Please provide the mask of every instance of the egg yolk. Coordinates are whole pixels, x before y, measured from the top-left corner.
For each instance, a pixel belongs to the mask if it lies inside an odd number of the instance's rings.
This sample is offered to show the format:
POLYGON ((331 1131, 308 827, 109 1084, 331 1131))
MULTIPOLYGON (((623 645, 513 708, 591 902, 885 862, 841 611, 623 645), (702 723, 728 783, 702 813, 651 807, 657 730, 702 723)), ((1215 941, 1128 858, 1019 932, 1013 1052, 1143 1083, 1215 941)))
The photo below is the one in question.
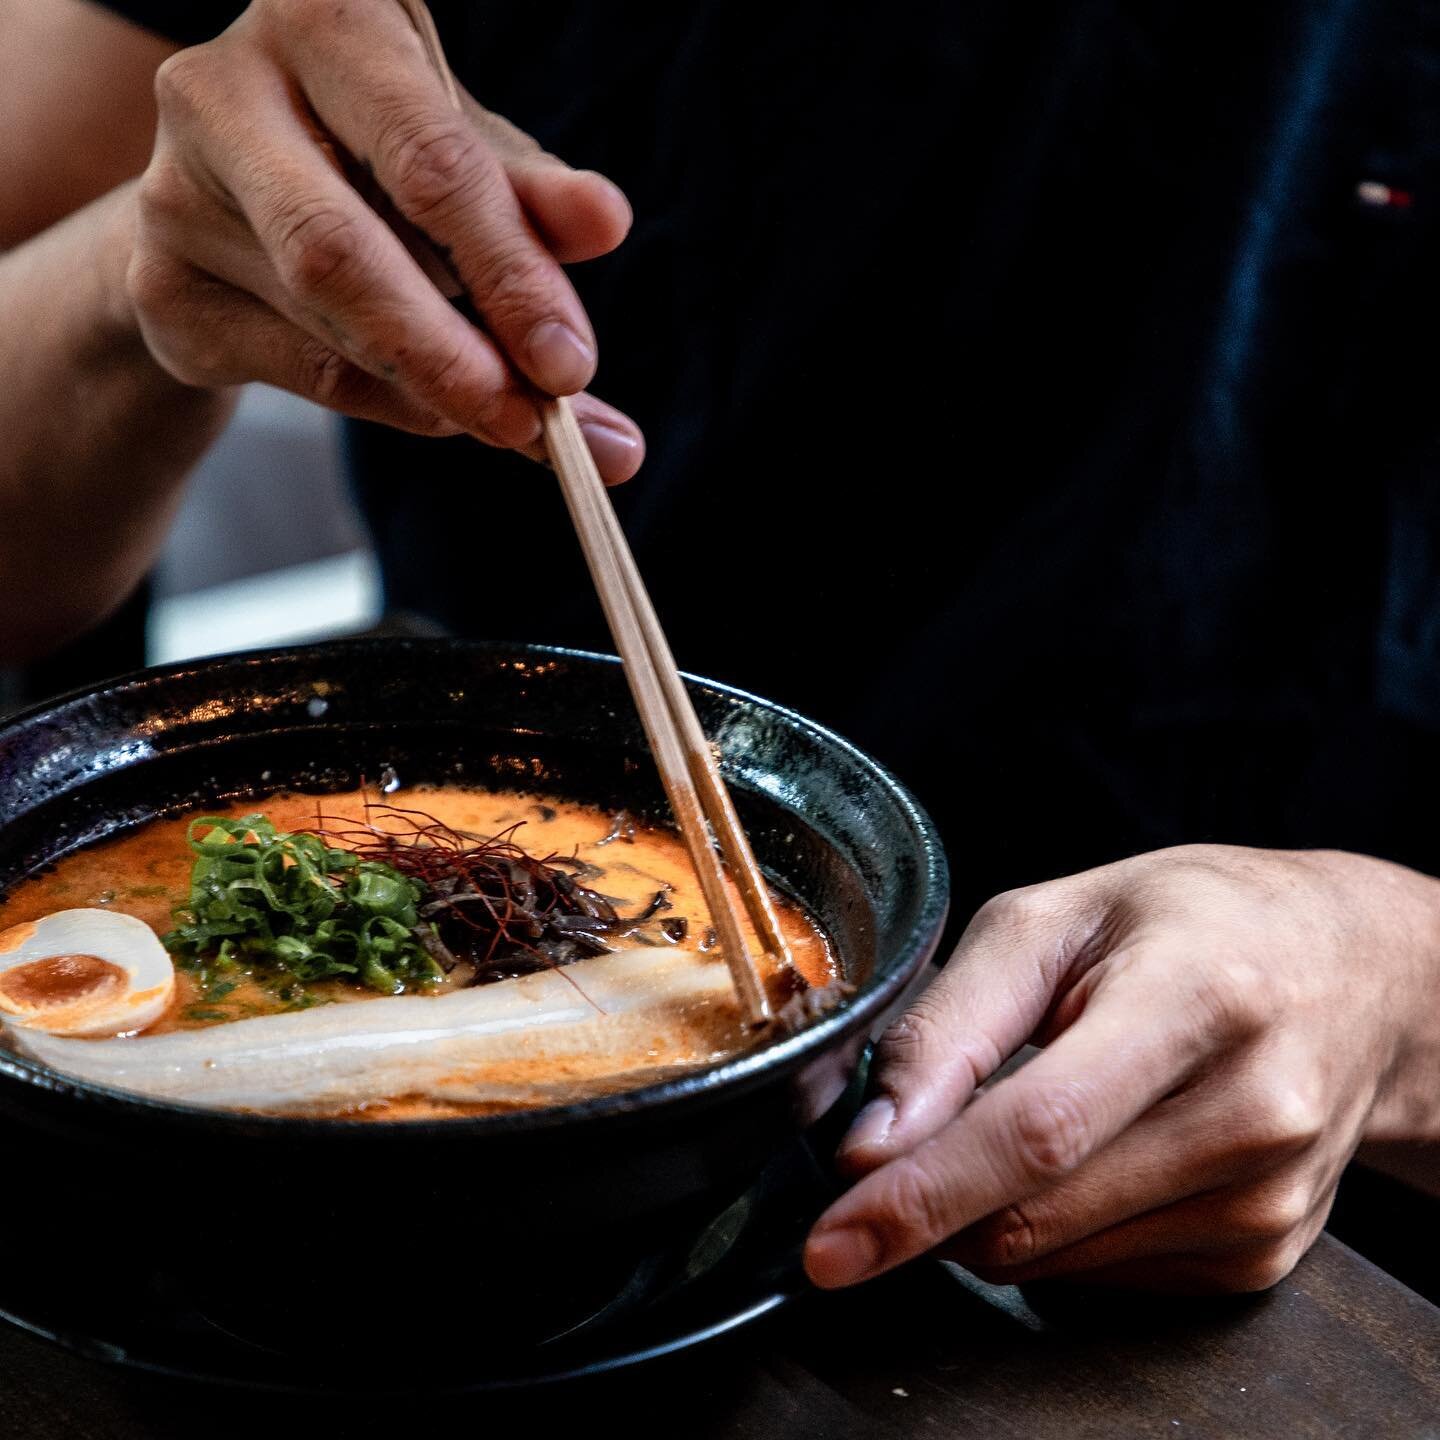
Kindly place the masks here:
POLYGON ((48 957, 14 967, 0 974, 0 1001, 12 1010, 34 1012, 107 995, 122 987, 125 982, 125 972, 111 962, 89 955, 72 954, 48 957))

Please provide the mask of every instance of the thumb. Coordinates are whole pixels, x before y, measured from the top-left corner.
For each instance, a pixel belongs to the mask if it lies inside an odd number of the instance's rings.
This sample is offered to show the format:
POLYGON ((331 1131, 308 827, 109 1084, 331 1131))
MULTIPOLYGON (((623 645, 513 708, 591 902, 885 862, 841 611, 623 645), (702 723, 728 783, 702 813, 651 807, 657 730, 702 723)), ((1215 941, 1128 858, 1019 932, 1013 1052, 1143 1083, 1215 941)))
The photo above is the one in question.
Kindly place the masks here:
POLYGON ((1111 889, 1105 870, 1000 894, 977 911, 940 976, 883 1035, 877 1048, 873 1076, 878 1095, 859 1113, 836 1157, 841 1169, 852 1176, 864 1175, 929 1138, 951 1121, 977 1088, 1034 1034, 1058 997, 1099 957, 1111 889))

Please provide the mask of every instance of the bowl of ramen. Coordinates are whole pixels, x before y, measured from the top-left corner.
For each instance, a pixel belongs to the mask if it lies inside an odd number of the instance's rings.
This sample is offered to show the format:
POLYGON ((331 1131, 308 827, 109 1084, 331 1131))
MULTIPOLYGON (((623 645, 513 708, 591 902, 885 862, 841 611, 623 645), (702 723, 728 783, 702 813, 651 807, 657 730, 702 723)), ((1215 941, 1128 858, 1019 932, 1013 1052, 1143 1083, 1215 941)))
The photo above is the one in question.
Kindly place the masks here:
POLYGON ((620 666, 612 658, 520 645, 376 639, 242 655, 142 672, 45 705, 0 725, 0 1127, 10 1224, 34 1266, 99 1285, 166 1283, 243 1336, 342 1370, 435 1362, 453 1345, 522 1352, 573 1326, 636 1287, 637 1264, 674 1249, 734 1202, 781 1146, 831 1113, 850 1083, 871 1028, 913 987, 938 943, 948 899, 944 857, 928 818, 890 775, 843 740, 781 707, 706 681, 690 685, 782 919, 792 963, 768 960, 764 978, 778 1021, 757 1031, 741 1015, 702 897, 667 812, 620 666))

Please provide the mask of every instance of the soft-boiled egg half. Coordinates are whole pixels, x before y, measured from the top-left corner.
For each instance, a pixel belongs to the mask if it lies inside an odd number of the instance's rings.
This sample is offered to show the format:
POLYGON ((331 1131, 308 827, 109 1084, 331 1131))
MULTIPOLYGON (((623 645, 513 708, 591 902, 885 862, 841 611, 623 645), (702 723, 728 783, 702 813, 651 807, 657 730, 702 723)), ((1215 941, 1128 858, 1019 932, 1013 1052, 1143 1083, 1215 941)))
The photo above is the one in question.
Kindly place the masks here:
POLYGON ((113 1036, 142 1030, 163 1014, 174 992, 175 976, 172 960, 149 925, 131 916, 94 907, 58 911, 36 921, 18 924, 0 932, 0 1022, 27 1029, 68 1036, 113 1036))

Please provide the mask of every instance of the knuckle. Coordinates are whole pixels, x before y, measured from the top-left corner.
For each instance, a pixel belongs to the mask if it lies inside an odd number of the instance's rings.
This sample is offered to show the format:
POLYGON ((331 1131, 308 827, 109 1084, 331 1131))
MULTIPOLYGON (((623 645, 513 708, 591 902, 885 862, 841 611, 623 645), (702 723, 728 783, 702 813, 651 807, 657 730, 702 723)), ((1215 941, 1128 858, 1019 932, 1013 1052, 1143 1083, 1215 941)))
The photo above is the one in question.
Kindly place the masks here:
POLYGON ((463 123, 449 117, 439 118, 428 115, 401 119, 388 126, 382 146, 385 169, 396 178, 396 198, 407 216, 417 224, 452 205, 459 197, 480 201, 493 186, 498 168, 487 163, 487 151, 463 123))
POLYGON ((1310 1194, 1302 1184, 1280 1186, 1231 1202, 1219 1216, 1228 1238, 1241 1244, 1258 1244, 1262 1247, 1284 1244, 1302 1231, 1310 1217, 1310 1194))
POLYGON ((184 270, 162 259, 154 258, 137 251, 127 268, 125 280, 127 293, 132 305, 138 313, 155 322, 160 322, 184 308, 182 298, 186 288, 184 270))
POLYGON ((198 388, 215 388, 232 383, 235 377, 218 342, 198 339, 194 334, 161 325, 147 324, 145 328, 146 343, 154 360, 169 374, 182 384, 198 388))
POLYGON ((455 386, 453 395, 434 396, 430 402, 459 416, 470 416, 491 441, 505 448, 512 448, 530 443, 539 435, 539 418, 534 406, 510 385, 505 377, 488 379, 483 377, 473 382, 467 377, 463 387, 455 386))
POLYGON ((1219 1288, 1230 1293, 1254 1293, 1271 1289, 1290 1274, 1303 1256, 1305 1247, 1297 1242, 1285 1242, 1259 1246, 1248 1254, 1226 1259, 1217 1264, 1214 1276, 1219 1288))
POLYGON ((1273 1012, 1271 1000, 1271 984, 1262 965, 1238 956, 1232 956, 1209 966, 1196 993, 1197 1009, 1208 1029, 1215 1034, 1228 1040, 1252 1039, 1265 1029, 1273 1012))
POLYGON ((457 346, 448 352, 441 352, 432 359, 421 364, 418 377, 419 387, 435 402, 444 404, 465 387, 471 368, 467 362, 467 351, 462 347, 457 346))
POLYGON ((1273 1198, 1268 1207, 1267 1228, 1272 1236, 1288 1241, 1302 1231, 1311 1217, 1311 1197, 1305 1187, 1291 1186, 1273 1198))
POLYGON ((199 389, 217 389, 228 381, 228 373, 221 364, 217 355, 171 349, 166 355, 165 367, 172 376, 183 384, 199 389))
POLYGON ((1073 1172, 1090 1151, 1090 1125, 1079 1095, 1073 1086, 1065 1084, 1048 1084, 1025 1096, 1015 1117, 1012 1135, 1015 1159, 1027 1181, 1037 1187, 1055 1183, 1073 1172))
POLYGON ((335 350, 312 337, 306 337, 297 356, 298 391, 325 408, 339 409, 354 400, 350 393, 354 368, 335 350))
POLYGON ((890 1229, 905 1240, 910 1247, 928 1248, 946 1237, 951 1229, 944 1211, 943 1199, 934 1178, 914 1162, 904 1161, 894 1166, 888 1180, 888 1186, 881 1199, 881 1211, 890 1229))
POLYGON ((404 381, 408 389, 427 407, 437 412, 442 422, 463 421, 467 428, 478 428, 498 444, 523 443, 518 437, 529 438, 526 426, 531 423, 515 404, 517 396, 503 370, 491 371, 465 344, 453 348, 414 354, 404 361, 404 381))
POLYGON ((1026 1263, 1035 1258, 1040 1242, 1036 1225, 1025 1208, 1020 1205, 1012 1205, 995 1217, 983 1234, 977 1237, 977 1263, 989 1268, 1003 1270, 1026 1263))
POLYGON ((884 1066, 911 1067, 923 1063, 944 1045, 945 1031, 938 1003, 922 994, 885 1032, 880 1041, 877 1059, 884 1066))
POLYGON ((943 977, 911 1004, 910 1008, 887 1028, 876 1047, 875 1070, 884 1080, 884 1087, 897 1092, 905 1087, 906 1077, 932 1075, 942 1069, 964 1083, 960 1100, 973 1093, 1002 1064, 1004 1056, 989 1038, 958 1023, 943 977))
POLYGON ((181 349, 149 336, 150 353, 155 362, 170 376, 181 384, 199 389, 211 387, 203 367, 181 349))
POLYGON ((200 47, 190 47, 176 52, 158 65, 154 77, 154 94, 162 115, 176 108, 185 108, 196 94, 196 86, 203 63, 196 53, 200 47))
POLYGON ((442 438, 464 433, 460 428, 442 415, 430 412, 421 412, 410 415, 407 425, 417 433, 434 438, 442 438))
POLYGON ((491 245, 480 259, 476 274, 476 288, 484 298, 483 304, 487 322, 503 329, 533 309, 549 295, 554 277, 552 265, 522 234, 504 243, 491 245))
POLYGON ((197 114, 204 108, 213 80, 213 52, 210 45, 202 44, 180 50, 168 58, 157 68, 154 79, 154 93, 161 117, 182 117, 197 114))
POLYGON ((188 216, 193 205, 194 193, 192 184, 181 166, 169 159, 156 158, 147 168, 140 178, 137 189, 137 201, 142 223, 165 225, 188 216))
POLYGON ((1030 930, 1048 913, 1049 905, 1043 893, 1043 887, 1021 887, 997 894, 980 907, 972 923, 979 928, 1009 934, 1022 934, 1030 930))
POLYGON ((1272 1084, 1256 1104, 1251 1124, 1252 1135, 1255 1146, 1270 1155, 1293 1156, 1312 1148, 1323 1136, 1325 1125, 1324 1110, 1317 1097, 1298 1083, 1272 1084))
POLYGON ((302 296, 329 295, 352 288, 363 268, 364 247, 357 222, 327 203, 321 202, 300 206, 281 218, 278 231, 276 267, 288 289, 302 296))

